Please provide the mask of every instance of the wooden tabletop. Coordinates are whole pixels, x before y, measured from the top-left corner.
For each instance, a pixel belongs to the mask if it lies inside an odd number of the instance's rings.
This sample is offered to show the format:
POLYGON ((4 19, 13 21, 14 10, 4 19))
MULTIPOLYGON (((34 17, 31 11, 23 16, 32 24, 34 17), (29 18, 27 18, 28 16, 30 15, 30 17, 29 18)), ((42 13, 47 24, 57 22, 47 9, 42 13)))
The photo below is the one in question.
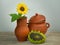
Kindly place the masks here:
POLYGON ((60 45, 60 32, 50 32, 46 34, 47 39, 46 39, 45 43, 41 44, 33 44, 28 41, 22 42, 18 42, 13 32, 0 32, 0 45, 60 45))

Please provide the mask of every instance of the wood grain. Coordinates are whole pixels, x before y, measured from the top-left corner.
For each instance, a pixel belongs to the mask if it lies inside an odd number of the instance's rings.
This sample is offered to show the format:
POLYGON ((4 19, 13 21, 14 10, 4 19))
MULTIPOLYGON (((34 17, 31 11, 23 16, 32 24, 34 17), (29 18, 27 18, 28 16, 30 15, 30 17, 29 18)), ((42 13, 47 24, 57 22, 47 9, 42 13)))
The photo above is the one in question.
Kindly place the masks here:
POLYGON ((47 39, 46 39, 45 43, 41 44, 33 44, 28 41, 22 42, 18 42, 13 32, 0 32, 0 45, 60 45, 60 32, 50 32, 46 34, 47 39))

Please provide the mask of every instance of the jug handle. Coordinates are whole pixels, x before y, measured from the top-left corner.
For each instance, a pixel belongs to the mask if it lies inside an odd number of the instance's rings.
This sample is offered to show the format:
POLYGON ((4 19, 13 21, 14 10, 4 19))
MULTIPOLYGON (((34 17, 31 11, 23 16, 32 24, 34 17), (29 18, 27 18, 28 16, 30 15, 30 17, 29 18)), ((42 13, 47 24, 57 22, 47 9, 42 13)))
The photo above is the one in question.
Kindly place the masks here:
POLYGON ((48 29, 50 26, 50 24, 48 23, 46 23, 48 29))

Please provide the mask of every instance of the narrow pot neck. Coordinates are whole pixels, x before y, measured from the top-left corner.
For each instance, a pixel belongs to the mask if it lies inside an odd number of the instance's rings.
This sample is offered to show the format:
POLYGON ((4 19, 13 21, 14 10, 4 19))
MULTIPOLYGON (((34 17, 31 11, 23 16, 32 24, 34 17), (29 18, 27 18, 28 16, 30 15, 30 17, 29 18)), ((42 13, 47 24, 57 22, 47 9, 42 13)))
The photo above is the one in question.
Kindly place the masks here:
POLYGON ((27 24, 27 18, 21 18, 17 20, 17 26, 23 26, 27 24))

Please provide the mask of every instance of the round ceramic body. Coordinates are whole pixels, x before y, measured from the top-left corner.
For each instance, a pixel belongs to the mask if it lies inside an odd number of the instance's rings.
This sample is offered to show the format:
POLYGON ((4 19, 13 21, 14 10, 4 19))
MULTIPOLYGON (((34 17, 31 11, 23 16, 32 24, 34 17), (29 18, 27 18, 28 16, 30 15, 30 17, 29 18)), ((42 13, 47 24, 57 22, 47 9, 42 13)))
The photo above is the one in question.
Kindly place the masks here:
POLYGON ((30 23, 29 26, 30 32, 32 30, 39 31, 45 34, 47 31, 47 30, 50 26, 50 24, 48 23, 36 24, 34 24, 30 23))
POLYGON ((45 34, 47 31, 47 30, 50 26, 50 24, 48 23, 46 23, 46 19, 45 16, 44 16, 40 14, 36 13, 35 15, 31 17, 29 21, 29 26, 28 24, 30 32, 32 30, 34 30, 39 31, 45 34))

